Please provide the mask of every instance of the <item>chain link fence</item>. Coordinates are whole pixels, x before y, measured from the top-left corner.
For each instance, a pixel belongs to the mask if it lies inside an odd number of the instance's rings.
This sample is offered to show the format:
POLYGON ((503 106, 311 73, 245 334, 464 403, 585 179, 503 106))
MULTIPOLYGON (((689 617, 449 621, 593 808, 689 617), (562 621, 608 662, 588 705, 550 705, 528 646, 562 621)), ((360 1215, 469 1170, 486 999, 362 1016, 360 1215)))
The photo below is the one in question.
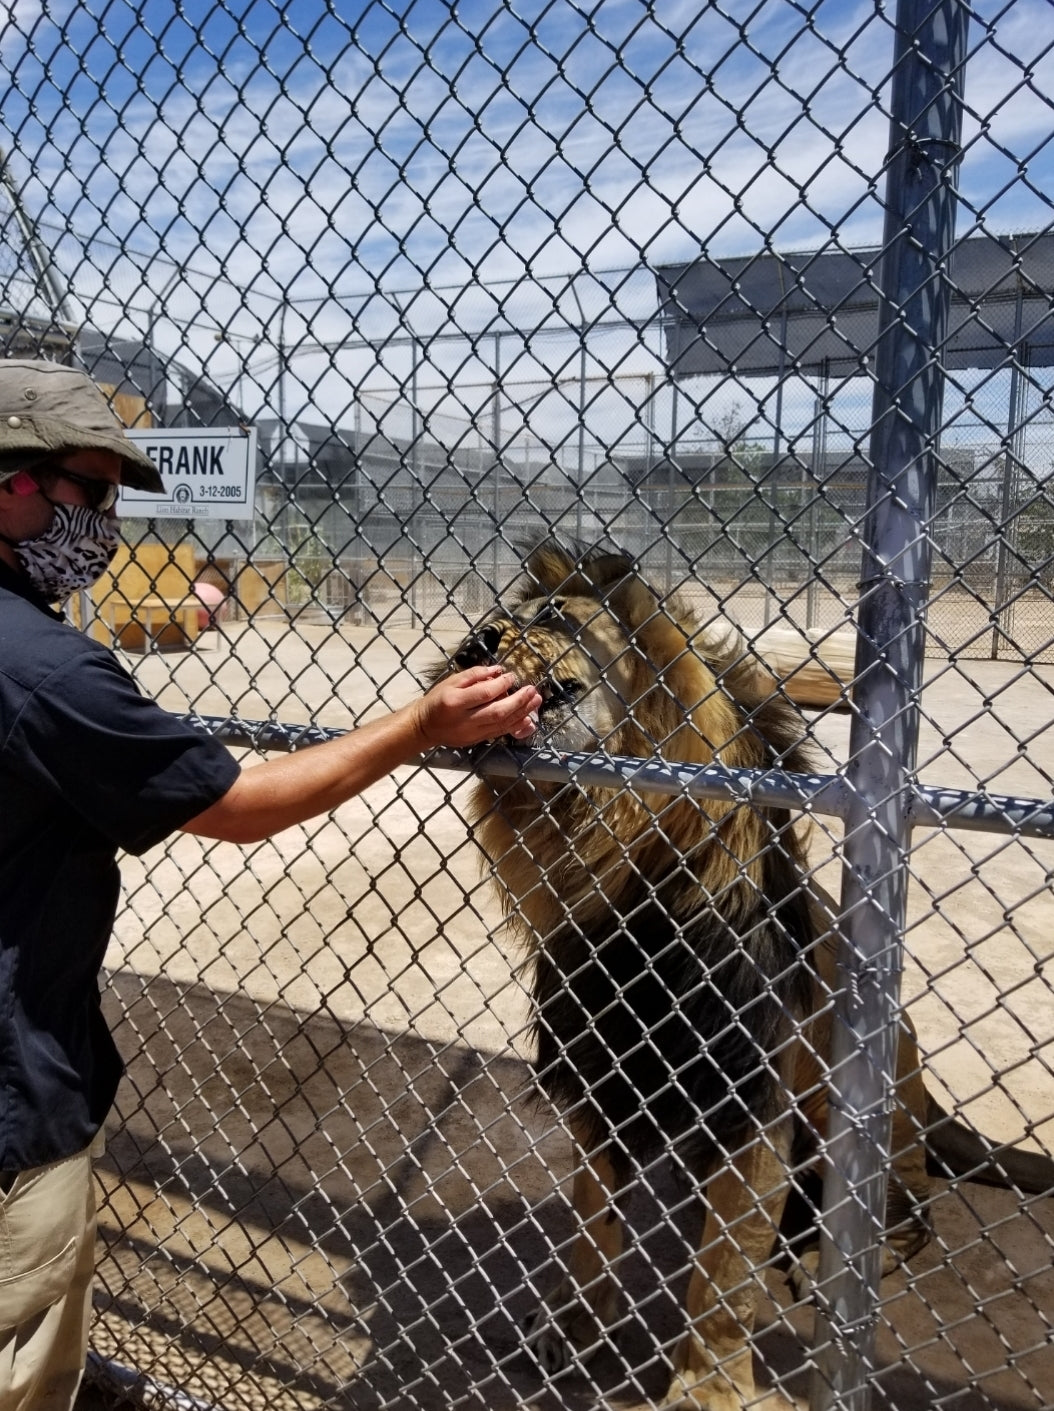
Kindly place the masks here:
MULTIPOLYGON (((513 603, 530 543, 618 546, 656 596, 640 618, 632 594, 571 563, 567 574, 594 606, 563 643, 585 677, 545 661, 549 750, 423 760, 325 819, 244 850, 181 836, 122 867, 125 897, 109 958, 104 1003, 129 1066, 98 1173, 103 1195, 93 1348, 83 1405, 248 1408, 780 1406, 998 1411, 1054 1405, 1051 978, 1054 362, 1050 10, 1046 0, 866 6, 549 7, 162 5, 73 0, 62 9, 16 4, 0 30, 7 94, 0 202, 0 325, 6 350, 85 365, 136 434, 168 448, 166 502, 123 504, 123 547, 107 580, 69 608, 76 625, 113 645, 148 694, 224 736, 241 756, 304 746, 409 699, 451 653, 521 649, 541 606, 490 640, 475 625, 513 603), (726 1021, 753 1043, 738 1126, 665 1049, 674 1014, 700 1035, 727 997, 694 952, 670 987, 655 937, 725 913, 746 956, 769 918, 741 916, 743 886, 768 896, 777 938, 808 931, 808 997, 776 967, 726 1021), (572 1028, 604 1037, 607 1012, 633 1012, 636 1034, 589 1080, 576 1033, 560 1037, 552 995, 578 997, 572 1028), (599 1141, 584 1114, 624 1078, 646 1114, 677 1107, 656 1142, 633 1145, 634 1112, 599 1141), (717 684, 687 696, 661 631, 683 604, 696 616, 680 647, 710 660, 717 684), (750 752, 770 697, 794 705, 811 754, 750 752), (683 742, 721 724, 702 709, 733 690, 747 715, 715 756, 683 742), (812 898, 809 918, 792 922, 770 869, 786 865, 812 898), (223 434, 249 465, 248 503, 225 497, 223 434), (608 613, 627 637, 605 657, 590 635, 608 613), (764 843, 730 840, 728 820, 763 820, 764 843), (686 919, 670 876, 703 888, 686 919), (582 1085, 572 1102, 539 1101, 541 1086, 582 1085), (568 926, 594 949, 571 968, 568 926), (881 1267, 887 1176, 893 1255, 881 1267), (635 1010, 636 966, 657 985, 635 1010), (778 1006, 765 1043, 756 1016, 778 1006)), ((546 614, 565 588, 534 575, 546 614)))

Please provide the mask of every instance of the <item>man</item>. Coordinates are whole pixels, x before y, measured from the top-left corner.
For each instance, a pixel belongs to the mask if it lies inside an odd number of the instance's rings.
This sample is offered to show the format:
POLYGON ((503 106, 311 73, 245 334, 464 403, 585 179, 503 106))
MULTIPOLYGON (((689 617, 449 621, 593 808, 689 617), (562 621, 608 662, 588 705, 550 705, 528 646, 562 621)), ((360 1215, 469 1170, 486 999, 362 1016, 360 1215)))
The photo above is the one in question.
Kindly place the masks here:
POLYGON ((111 560, 117 543, 115 504, 119 483, 161 493, 162 481, 154 464, 127 438, 101 393, 84 373, 42 361, 0 361, 0 1411, 68 1411, 75 1399, 87 1346, 95 1223, 90 1151, 115 1096, 122 1065, 101 1015, 97 980, 119 899, 118 849, 140 854, 176 830, 246 844, 334 808, 432 745, 466 746, 504 734, 527 739, 535 727, 540 695, 498 668, 479 668, 451 676, 412 704, 326 744, 243 770, 220 744, 192 730, 145 698, 112 653, 66 623, 52 605, 97 580, 111 560))

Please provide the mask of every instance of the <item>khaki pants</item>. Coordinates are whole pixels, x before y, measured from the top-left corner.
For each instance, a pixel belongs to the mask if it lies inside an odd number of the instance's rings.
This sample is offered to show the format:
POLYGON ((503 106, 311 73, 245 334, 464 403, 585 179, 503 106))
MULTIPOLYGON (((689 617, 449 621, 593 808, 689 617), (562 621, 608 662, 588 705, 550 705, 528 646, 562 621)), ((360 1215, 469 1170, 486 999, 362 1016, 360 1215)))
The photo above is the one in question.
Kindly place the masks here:
POLYGON ((92 1168, 92 1149, 61 1161, 17 1174, 7 1191, 0 1190, 0 1411, 70 1411, 76 1398, 86 1356, 94 1259, 96 1212, 92 1168))

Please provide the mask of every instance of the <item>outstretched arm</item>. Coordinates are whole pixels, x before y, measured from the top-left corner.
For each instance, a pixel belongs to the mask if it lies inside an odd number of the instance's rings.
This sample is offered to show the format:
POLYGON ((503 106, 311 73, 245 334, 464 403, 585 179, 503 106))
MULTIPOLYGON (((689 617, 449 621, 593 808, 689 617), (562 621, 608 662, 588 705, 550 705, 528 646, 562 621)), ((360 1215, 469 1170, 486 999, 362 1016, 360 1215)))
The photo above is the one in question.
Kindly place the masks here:
POLYGON ((258 842, 281 830, 330 811, 425 750, 436 746, 465 747, 506 734, 525 740, 534 732, 541 697, 533 686, 516 688, 515 677, 499 667, 479 667, 445 678, 416 701, 331 741, 242 771, 230 789, 217 802, 183 826, 187 833, 238 843, 258 842))

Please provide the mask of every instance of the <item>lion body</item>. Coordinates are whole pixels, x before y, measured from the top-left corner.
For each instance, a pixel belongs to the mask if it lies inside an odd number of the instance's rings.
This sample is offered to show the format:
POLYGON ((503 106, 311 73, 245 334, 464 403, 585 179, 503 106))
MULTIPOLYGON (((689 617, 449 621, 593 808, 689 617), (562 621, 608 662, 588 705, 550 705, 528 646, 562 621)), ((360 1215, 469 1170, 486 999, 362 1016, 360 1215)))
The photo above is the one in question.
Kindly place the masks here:
MULTIPOLYGON (((808 882, 802 832, 781 810, 634 789, 487 777, 484 759, 470 809, 475 835, 490 861, 509 922, 527 951, 531 970, 538 1081, 565 1115, 580 1150, 573 1197, 581 1228, 562 1276, 533 1319, 529 1339, 544 1368, 555 1371, 602 1343, 615 1314, 622 1237, 619 1195, 655 1156, 671 1155, 705 1197, 703 1232, 685 1296, 688 1332, 675 1355, 666 1406, 738 1411, 755 1397, 749 1345, 760 1270, 769 1264, 790 1188, 800 1193, 825 1136, 831 988, 837 981, 830 932, 834 905, 808 882)), ((691 613, 676 597, 659 598, 623 554, 546 544, 529 554, 524 585, 479 625, 454 658, 457 666, 499 661, 543 694, 535 746, 691 764, 808 770, 803 722, 787 702, 759 694, 750 668, 712 652, 691 613)), ((921 1135, 933 1120, 912 1031, 902 1025, 896 1076, 886 1266, 910 1256, 930 1235, 926 1209, 930 1187, 921 1135)), ((782 1240, 784 1258, 803 1272, 815 1207, 782 1240)), ((1024 1183, 1053 1179, 1049 1161, 1015 1169, 1024 1183)))
MULTIPOLYGON (((578 1125, 590 1147, 608 1142, 617 1167, 647 1161, 671 1145, 698 1175, 758 1121, 779 1111, 779 1077, 765 1058, 780 1048, 810 1002, 811 982, 804 956, 811 939, 799 837, 785 816, 654 793, 542 785, 521 778, 510 785, 485 780, 477 786, 472 808, 476 834, 500 881, 506 911, 531 957, 539 1083, 561 1108, 579 1113, 578 1125)), ((527 567, 532 584, 481 629, 492 638, 490 651, 521 677, 542 685, 541 742, 558 749, 591 749, 698 764, 804 768, 797 719, 779 701, 737 700, 717 681, 719 666, 696 651, 697 625, 681 602, 658 600, 623 557, 599 553, 576 561, 550 546, 533 554, 527 567)))

